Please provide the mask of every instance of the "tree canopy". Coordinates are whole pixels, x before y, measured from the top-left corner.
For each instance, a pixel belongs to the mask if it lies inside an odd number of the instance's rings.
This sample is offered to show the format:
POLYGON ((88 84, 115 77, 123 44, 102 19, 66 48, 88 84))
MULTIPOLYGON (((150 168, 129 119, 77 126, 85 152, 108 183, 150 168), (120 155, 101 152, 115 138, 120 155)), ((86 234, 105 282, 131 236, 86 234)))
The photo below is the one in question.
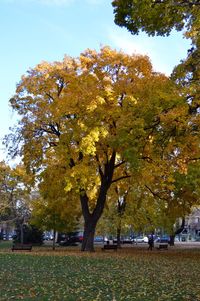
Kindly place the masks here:
POLYGON ((115 0, 112 2, 113 8, 114 6, 115 20, 116 24, 120 26, 125 26, 130 32, 134 34, 138 34, 140 29, 141 30, 146 32, 150 35, 169 35, 173 28, 179 31, 186 28, 189 33, 197 36, 199 27, 200 7, 200 2, 197 0, 148 0, 115 0))
POLYGON ((51 166, 44 170, 41 176, 41 180, 38 186, 39 190, 38 192, 38 196, 32 201, 31 206, 32 211, 31 218, 31 222, 35 225, 41 229, 46 230, 52 230, 62 232, 68 232, 72 231, 77 228, 79 217, 81 212, 79 203, 76 196, 71 191, 70 193, 65 191, 66 182, 65 179, 65 171, 61 166, 56 166, 51 165, 51 166))
POLYGON ((199 101, 200 93, 200 2, 197 0, 180 0, 176 1, 172 0, 140 0, 136 1, 130 0, 116 0, 112 2, 114 8, 115 22, 117 25, 126 27, 132 34, 138 34, 140 30, 146 32, 149 36, 159 35, 164 36, 169 35, 174 28, 176 31, 184 30, 184 36, 190 39, 192 44, 191 48, 188 51, 188 55, 174 70, 172 77, 178 83, 185 89, 185 97, 188 103, 190 103, 190 109, 191 113, 196 113, 199 109, 200 105, 199 101))
POLYGON ((13 223, 25 218, 25 217, 29 216, 30 196, 29 186, 30 182, 30 177, 26 173, 25 168, 21 165, 15 166, 17 167, 12 168, 3 161, 0 164, 0 222, 13 223))

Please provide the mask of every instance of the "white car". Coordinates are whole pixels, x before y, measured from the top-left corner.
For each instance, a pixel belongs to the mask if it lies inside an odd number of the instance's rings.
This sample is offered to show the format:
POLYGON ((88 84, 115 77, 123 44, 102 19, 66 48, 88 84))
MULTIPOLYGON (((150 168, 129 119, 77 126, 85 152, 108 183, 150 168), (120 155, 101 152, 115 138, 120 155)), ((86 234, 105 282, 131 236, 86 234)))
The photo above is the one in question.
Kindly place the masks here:
POLYGON ((134 240, 136 244, 139 243, 148 243, 148 237, 146 236, 139 236, 134 239, 134 240))

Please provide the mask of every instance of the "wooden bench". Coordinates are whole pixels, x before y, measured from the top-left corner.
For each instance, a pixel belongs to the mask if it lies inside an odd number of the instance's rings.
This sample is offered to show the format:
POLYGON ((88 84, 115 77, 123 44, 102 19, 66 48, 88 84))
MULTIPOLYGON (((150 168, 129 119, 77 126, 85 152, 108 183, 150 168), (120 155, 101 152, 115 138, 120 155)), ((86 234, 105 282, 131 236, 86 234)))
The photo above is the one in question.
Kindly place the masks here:
POLYGON ((168 250, 168 243, 160 243, 158 247, 157 248, 157 249, 162 250, 168 250))
POLYGON ((22 250, 23 252, 23 250, 26 251, 31 251, 32 249, 32 244, 28 244, 14 243, 12 247, 12 251, 22 250))
POLYGON ((109 250, 113 250, 117 251, 118 246, 116 245, 118 244, 107 244, 102 247, 102 251, 109 250))

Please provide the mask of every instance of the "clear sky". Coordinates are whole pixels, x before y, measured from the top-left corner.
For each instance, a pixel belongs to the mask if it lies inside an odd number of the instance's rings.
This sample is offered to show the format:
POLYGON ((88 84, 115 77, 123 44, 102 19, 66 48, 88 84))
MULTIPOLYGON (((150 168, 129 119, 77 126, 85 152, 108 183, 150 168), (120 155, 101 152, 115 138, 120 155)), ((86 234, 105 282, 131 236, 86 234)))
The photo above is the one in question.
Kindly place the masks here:
MULTIPOLYGON (((9 127, 15 123, 16 119, 8 103, 10 98, 15 92, 15 88, 21 77, 26 71, 42 61, 55 61, 62 60, 65 54, 76 57, 87 48, 90 48, 98 50, 101 45, 108 45, 116 49, 120 49, 130 54, 135 53, 147 54, 151 60, 155 70, 170 74, 174 66, 178 64, 180 60, 186 57, 190 42, 182 38, 182 34, 173 33, 168 37, 160 37, 150 38, 143 34, 136 36, 131 35, 125 28, 121 28, 115 25, 113 11, 111 4, 111 0, 0 0, 0 91, 0 139, 9 132, 9 127)), ((5 159, 5 151, 0 143, 0 160, 5 159)))

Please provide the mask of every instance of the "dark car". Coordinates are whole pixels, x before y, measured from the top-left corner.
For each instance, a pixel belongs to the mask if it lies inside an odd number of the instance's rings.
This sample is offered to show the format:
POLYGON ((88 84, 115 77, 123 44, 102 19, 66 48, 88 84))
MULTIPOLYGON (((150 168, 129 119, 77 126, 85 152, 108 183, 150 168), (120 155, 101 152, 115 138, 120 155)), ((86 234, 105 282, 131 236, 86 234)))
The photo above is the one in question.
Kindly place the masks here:
POLYGON ((154 240, 155 245, 158 244, 169 244, 169 237, 165 236, 157 238, 154 240))
POLYGON ((59 242, 59 245, 62 246, 76 246, 78 242, 79 243, 82 243, 83 237, 83 232, 71 232, 67 234, 64 239, 59 242))
MULTIPOLYGON (((134 240, 132 238, 126 237, 124 237, 120 239, 120 243, 123 244, 132 244, 134 240)), ((117 239, 115 239, 114 238, 113 243, 117 243, 117 239)))
POLYGON ((123 240, 123 244, 133 244, 134 243, 134 239, 130 238, 124 238, 123 240))
POLYGON ((63 241, 60 241, 59 245, 62 246, 77 246, 78 244, 77 245, 77 240, 75 238, 71 237, 72 238, 69 238, 63 241))
POLYGON ((168 236, 163 236, 159 238, 161 244, 162 243, 169 243, 170 239, 168 236))

